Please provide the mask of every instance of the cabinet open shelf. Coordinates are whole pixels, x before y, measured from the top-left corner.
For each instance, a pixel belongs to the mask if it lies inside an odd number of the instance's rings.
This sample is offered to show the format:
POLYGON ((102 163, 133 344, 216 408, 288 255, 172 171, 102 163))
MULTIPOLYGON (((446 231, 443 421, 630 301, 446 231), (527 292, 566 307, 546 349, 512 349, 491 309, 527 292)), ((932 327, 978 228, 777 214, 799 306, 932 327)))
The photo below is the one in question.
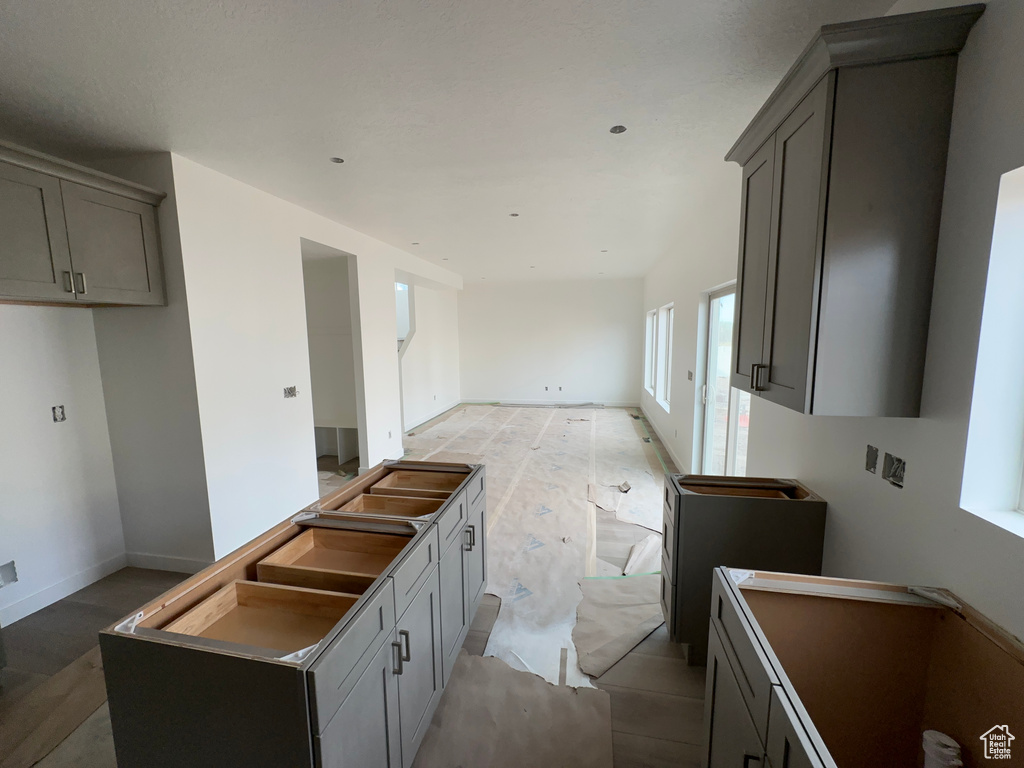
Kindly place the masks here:
POLYGON ((370 488, 370 493, 398 496, 413 496, 446 499, 453 493, 466 478, 465 473, 407 470, 393 470, 370 488))
POLYGON ((358 595, 346 594, 240 580, 235 580, 165 627, 166 631, 291 653, 318 643, 356 603, 358 595))
POLYGON ((257 568, 259 581, 317 589, 362 594, 399 555, 409 540, 405 536, 319 528, 310 528, 294 538, 259 562, 257 568))

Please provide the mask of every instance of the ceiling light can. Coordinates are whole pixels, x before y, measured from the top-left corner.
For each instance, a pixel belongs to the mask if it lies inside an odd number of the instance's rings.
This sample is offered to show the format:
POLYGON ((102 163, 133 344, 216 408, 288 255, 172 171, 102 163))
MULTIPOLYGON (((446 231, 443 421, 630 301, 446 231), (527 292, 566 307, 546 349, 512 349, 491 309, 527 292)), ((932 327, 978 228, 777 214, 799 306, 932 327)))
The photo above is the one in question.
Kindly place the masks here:
POLYGON ((343 158, 339 157, 331 157, 329 162, 336 164, 341 164, 345 162, 343 158))
POLYGON ((619 134, 623 133, 628 129, 623 125, 615 125, 610 128, 610 132, 614 134, 619 134))

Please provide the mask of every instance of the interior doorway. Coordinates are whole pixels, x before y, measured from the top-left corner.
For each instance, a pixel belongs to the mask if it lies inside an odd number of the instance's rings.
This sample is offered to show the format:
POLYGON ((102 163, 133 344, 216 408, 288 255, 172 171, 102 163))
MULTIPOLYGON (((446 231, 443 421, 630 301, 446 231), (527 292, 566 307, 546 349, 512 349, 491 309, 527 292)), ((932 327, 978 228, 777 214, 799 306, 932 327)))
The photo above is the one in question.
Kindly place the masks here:
POLYGON ((739 476, 745 476, 750 404, 750 394, 730 386, 730 378, 735 310, 735 285, 708 293, 706 322, 702 324, 706 329, 704 382, 700 395, 703 408, 703 428, 701 472, 705 474, 739 476))
POLYGON ((302 257, 314 424, 318 476, 321 496, 356 476, 360 466, 360 441, 356 377, 359 362, 355 353, 354 329, 358 327, 358 318, 352 310, 358 306, 354 276, 354 258, 347 253, 302 239, 302 257))

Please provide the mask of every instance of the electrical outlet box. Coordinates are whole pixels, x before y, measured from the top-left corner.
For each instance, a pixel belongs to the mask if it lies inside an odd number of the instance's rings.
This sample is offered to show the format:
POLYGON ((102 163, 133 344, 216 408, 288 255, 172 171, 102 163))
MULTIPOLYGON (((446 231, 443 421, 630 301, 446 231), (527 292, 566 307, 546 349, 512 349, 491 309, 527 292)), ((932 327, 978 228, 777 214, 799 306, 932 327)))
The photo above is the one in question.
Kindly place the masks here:
POLYGON ((693 381, 694 379, 694 375, 693 371, 687 370, 687 375, 688 381, 693 381))
POLYGON ((879 449, 871 445, 867 445, 865 463, 865 467, 866 471, 877 474, 877 468, 879 453, 879 449))
POLYGON ((17 582, 18 578, 15 563, 13 560, 0 566, 0 587, 17 582))
POLYGON ((545 391, 549 391, 549 387, 547 386, 545 386, 544 389, 545 391))
POLYGON ((65 405, 59 405, 52 408, 52 415, 54 423, 58 423, 66 421, 65 405))
POLYGON ((905 460, 885 452, 883 463, 882 477, 895 487, 900 488, 904 488, 904 481, 906 466, 905 460))
POLYGON ((284 398, 296 398, 298 393, 297 386, 289 386, 284 388, 284 398))
POLYGON ((564 387, 560 386, 558 388, 559 391, 562 391, 564 387))

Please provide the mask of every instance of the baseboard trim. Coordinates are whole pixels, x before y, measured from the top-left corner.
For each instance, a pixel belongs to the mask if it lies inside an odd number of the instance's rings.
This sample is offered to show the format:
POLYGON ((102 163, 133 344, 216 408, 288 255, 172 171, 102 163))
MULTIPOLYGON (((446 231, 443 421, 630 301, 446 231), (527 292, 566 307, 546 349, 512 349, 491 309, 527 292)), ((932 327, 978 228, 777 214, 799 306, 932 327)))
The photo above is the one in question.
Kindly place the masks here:
POLYGON ((128 566, 148 569, 193 574, 197 573, 210 565, 213 562, 194 559, 133 552, 129 552, 126 556, 128 566))
POLYGON ((670 444, 659 430, 642 404, 639 407, 646 417, 647 422, 657 435, 663 445, 676 466, 681 473, 685 474, 689 473, 684 464, 675 453, 670 444))
MULTIPOLYGON (((578 402, 591 402, 589 401, 578 401, 574 402, 554 400, 527 400, 519 399, 515 400, 475 399, 470 398, 460 401, 466 404, 494 404, 498 403, 511 406, 519 405, 526 406, 554 406, 581 407, 578 402)), ((593 405, 600 407, 641 407, 637 401, 608 401, 598 402, 594 401, 593 405)))
POLYGON ((0 609, 0 625, 7 626, 38 611, 119 570, 127 564, 126 555, 120 554, 92 566, 0 609))
POLYGON ((460 400, 456 400, 440 408, 423 417, 418 417, 416 423, 405 426, 405 432, 407 433, 419 427, 423 424, 447 412, 452 409, 457 407, 462 403, 467 401, 460 400))

